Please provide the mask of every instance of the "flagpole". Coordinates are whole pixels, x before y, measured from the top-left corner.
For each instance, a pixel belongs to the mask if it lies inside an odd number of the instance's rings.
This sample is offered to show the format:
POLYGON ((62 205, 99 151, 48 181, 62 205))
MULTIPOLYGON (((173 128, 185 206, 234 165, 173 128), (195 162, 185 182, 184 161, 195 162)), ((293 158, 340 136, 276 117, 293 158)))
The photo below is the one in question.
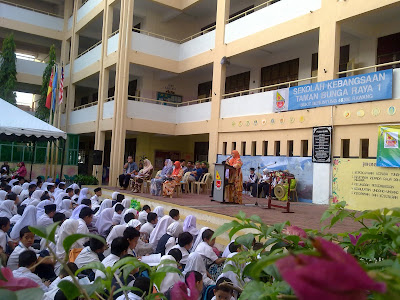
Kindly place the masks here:
MULTIPOLYGON (((57 98, 58 106, 57 104, 56 109, 57 115, 56 113, 57 118, 56 119, 55 126, 60 129, 61 111, 61 107, 63 99, 63 85, 64 75, 63 62, 61 65, 61 69, 59 86, 58 99, 57 98)), ((56 156, 55 161, 56 159, 55 170, 54 179, 56 179, 56 177, 58 166, 58 160, 59 152, 60 142, 61 141, 57 140, 56 145, 56 156)), ((62 175, 60 170, 60 176, 59 180, 62 181, 61 175, 62 175)))
MULTIPOLYGON (((46 162, 45 175, 45 179, 46 179, 49 173, 48 173, 50 154, 50 142, 47 142, 46 153, 46 162)), ((51 126, 52 114, 52 97, 50 97, 50 103, 49 122, 48 122, 51 126)), ((53 66, 52 69, 52 71, 49 82, 49 87, 50 89, 50 84, 52 84, 52 76, 54 76, 54 70, 55 66, 53 66)), ((46 100, 46 108, 47 106, 47 99, 49 96, 49 91, 46 100)), ((50 93, 52 93, 52 88, 51 86, 50 93)))
MULTIPOLYGON (((55 65, 55 69, 54 74, 52 85, 52 93, 51 110, 53 118, 52 119, 51 125, 55 127, 56 115, 56 99, 58 84, 58 74, 57 65, 55 65)), ((55 141, 52 141, 51 146, 51 152, 50 169, 49 176, 53 178, 54 178, 55 170, 54 160, 55 150, 55 141)))

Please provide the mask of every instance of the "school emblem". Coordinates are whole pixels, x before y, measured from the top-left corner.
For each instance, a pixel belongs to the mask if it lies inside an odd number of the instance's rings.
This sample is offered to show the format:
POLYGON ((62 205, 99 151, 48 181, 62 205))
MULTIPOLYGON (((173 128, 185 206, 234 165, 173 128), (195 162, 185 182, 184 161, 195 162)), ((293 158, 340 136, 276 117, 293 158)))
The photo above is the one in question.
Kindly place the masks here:
POLYGON ((285 104, 285 100, 279 92, 277 92, 276 99, 276 106, 280 109, 282 109, 283 108, 285 104))
POLYGON ((217 190, 221 190, 222 187, 222 183, 220 175, 218 171, 216 171, 216 178, 215 182, 216 188, 217 190))

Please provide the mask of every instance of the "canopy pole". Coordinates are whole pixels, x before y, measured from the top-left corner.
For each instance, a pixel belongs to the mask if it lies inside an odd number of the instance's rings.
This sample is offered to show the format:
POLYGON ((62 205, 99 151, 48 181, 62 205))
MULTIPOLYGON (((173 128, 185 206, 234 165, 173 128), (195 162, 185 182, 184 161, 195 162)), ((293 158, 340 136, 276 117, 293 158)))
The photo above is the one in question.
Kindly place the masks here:
POLYGON ((64 162, 65 158, 65 150, 66 140, 63 139, 62 142, 63 145, 62 150, 61 167, 60 174, 60 182, 62 181, 63 171, 64 162))
POLYGON ((34 162, 36 147, 36 141, 35 141, 33 146, 33 150, 31 162, 30 171, 30 182, 32 179, 32 171, 34 162))

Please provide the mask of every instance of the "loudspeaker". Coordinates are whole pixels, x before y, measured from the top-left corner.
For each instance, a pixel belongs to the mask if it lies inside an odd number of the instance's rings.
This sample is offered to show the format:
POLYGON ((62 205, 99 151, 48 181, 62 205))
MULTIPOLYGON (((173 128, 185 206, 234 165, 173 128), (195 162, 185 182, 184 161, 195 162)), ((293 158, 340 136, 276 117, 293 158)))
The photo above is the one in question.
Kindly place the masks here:
POLYGON ((94 150, 93 153, 93 165, 102 165, 102 163, 103 151, 99 150, 94 150))

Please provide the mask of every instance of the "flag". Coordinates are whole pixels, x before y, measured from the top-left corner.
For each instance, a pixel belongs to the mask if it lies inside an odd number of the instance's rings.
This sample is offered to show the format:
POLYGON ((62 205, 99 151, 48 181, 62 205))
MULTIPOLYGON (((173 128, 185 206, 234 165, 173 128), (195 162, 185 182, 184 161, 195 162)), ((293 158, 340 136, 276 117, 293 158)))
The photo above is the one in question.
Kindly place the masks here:
POLYGON ((49 109, 51 108, 51 104, 52 88, 54 72, 54 69, 52 69, 51 77, 50 77, 48 89, 46 101, 46 105, 45 106, 49 109))
POLYGON ((62 68, 60 80, 59 89, 59 103, 60 105, 63 101, 63 87, 64 73, 63 66, 62 68))
POLYGON ((53 79, 52 90, 53 88, 52 95, 52 108, 53 112, 55 111, 56 101, 56 95, 58 79, 58 71, 56 65, 55 67, 55 73, 53 79))

